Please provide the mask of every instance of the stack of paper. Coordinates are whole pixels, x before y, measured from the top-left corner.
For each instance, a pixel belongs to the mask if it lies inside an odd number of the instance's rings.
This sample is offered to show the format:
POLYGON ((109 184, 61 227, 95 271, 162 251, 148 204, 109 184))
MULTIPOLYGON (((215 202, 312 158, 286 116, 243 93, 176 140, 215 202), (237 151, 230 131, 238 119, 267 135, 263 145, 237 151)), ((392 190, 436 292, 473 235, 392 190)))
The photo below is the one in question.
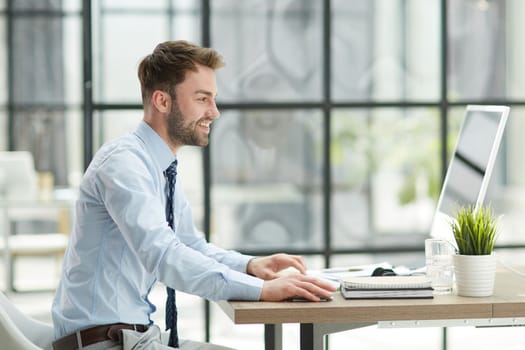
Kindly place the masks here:
POLYGON ((356 277, 350 276, 341 278, 341 292, 344 298, 349 299, 359 299, 412 298, 433 298, 433 291, 430 279, 425 276, 388 276, 366 277, 356 277))

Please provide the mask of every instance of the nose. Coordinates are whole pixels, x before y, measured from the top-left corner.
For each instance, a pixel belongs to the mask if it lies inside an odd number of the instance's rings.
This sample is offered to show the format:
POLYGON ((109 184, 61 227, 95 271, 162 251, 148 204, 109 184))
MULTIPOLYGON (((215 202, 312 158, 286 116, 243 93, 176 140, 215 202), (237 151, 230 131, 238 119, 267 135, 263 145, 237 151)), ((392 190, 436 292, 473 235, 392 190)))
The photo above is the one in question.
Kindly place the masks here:
POLYGON ((220 112, 215 102, 213 102, 208 112, 208 117, 214 119, 218 119, 220 116, 220 112))

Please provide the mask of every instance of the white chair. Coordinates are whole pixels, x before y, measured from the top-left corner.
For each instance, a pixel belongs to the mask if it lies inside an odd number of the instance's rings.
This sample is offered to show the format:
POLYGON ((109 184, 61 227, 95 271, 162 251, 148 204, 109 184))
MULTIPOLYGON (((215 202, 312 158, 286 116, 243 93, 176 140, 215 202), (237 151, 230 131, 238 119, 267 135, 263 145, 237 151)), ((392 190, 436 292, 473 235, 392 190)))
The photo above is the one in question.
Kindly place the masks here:
POLYGON ((68 244, 69 218, 69 209, 54 204, 54 200, 50 198, 40 201, 37 182, 38 178, 34 165, 32 153, 25 151, 0 152, 0 182, 0 193, 3 197, 1 221, 5 221, 2 226, 6 232, 0 232, 0 254, 8 252, 10 257, 6 267, 6 290, 15 290, 14 274, 15 270, 15 261, 18 257, 41 256, 55 256, 57 263, 57 271, 60 271, 61 259, 68 244), (15 223, 23 223, 32 221, 57 222, 58 232, 47 232, 43 233, 29 232, 11 232, 15 223))
POLYGON ((2 151, 0 154, 0 170, 1 174, 0 179, 0 194, 10 198, 17 198, 30 199, 38 195, 38 177, 35 168, 33 155, 27 151, 2 151))
POLYGON ((24 314, 0 291, 0 345, 1 349, 12 350, 48 350, 52 349, 52 342, 54 338, 54 331, 52 325, 34 319, 24 314))
MULTIPOLYGON (((9 271, 7 271, 9 283, 8 290, 16 290, 14 276, 15 262, 18 257, 43 256, 54 256, 56 260, 55 267, 57 277, 59 274, 63 255, 67 247, 69 237, 67 234, 59 233, 47 233, 43 234, 25 234, 9 235, 8 242, 10 257, 11 261, 9 265, 9 271)), ((0 253, 5 252, 5 244, 3 239, 0 239, 0 253)))

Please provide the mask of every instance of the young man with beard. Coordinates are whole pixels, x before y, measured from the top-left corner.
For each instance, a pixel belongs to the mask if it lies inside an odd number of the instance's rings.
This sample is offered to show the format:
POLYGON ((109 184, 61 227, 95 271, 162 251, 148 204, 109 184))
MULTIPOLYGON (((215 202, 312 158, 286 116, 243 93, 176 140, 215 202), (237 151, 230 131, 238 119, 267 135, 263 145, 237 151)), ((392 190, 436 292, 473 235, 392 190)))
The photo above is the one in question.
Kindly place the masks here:
POLYGON ((83 178, 76 207, 75 224, 64 260, 63 272, 52 307, 56 338, 54 350, 85 349, 166 349, 173 347, 184 349, 222 349, 214 345, 178 339, 173 289, 215 300, 257 300, 276 301, 298 296, 317 301, 332 294, 335 289, 328 283, 305 275, 306 268, 302 257, 284 254, 256 258, 225 250, 207 242, 194 226, 191 210, 180 185, 176 180, 177 152, 184 145, 207 146, 211 123, 220 116, 215 101, 217 93, 215 70, 223 65, 222 58, 216 51, 183 41, 170 41, 159 44, 140 64, 138 70, 144 109, 144 118, 135 131, 103 146, 95 155, 83 178), (147 297, 157 280, 168 287, 168 300, 166 308, 169 337, 153 324, 150 315, 156 310, 147 297), (290 266, 301 273, 281 277, 278 272, 290 266))

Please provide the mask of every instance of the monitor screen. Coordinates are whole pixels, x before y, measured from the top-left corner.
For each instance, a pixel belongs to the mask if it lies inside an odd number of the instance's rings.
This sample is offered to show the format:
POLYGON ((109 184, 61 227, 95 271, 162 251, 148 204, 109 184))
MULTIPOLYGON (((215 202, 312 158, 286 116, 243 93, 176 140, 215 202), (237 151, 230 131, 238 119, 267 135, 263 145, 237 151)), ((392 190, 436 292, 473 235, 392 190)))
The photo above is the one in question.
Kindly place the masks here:
POLYGON ((455 148, 451 158, 438 202, 431 233, 433 237, 445 238, 453 241, 450 223, 451 218, 460 207, 473 204, 476 208, 483 204, 505 127, 509 112, 509 108, 505 106, 481 106, 469 105, 466 110, 455 148))

